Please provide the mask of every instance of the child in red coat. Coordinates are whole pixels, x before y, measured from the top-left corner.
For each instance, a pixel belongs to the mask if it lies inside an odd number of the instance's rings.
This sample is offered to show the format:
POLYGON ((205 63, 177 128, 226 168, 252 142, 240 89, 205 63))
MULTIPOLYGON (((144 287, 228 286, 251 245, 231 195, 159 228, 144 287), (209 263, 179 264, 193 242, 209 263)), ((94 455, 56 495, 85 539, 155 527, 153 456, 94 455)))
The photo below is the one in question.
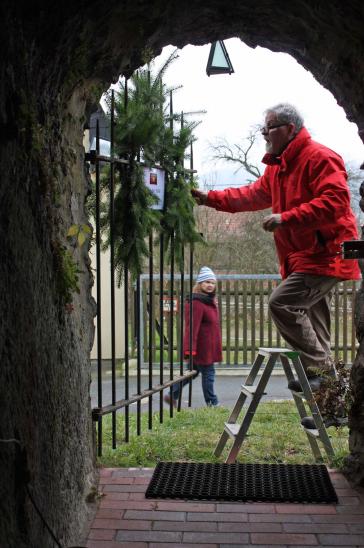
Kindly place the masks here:
MULTIPOLYGON (((219 319, 219 313, 215 298, 216 290, 216 277, 212 270, 208 267, 202 267, 197 277, 192 296, 192 345, 193 367, 201 376, 202 388, 205 401, 208 406, 218 406, 218 399, 214 390, 215 371, 214 362, 222 362, 222 343, 219 319)), ((188 295, 185 305, 185 326, 183 346, 185 359, 188 359, 191 352, 190 345, 190 309, 191 299, 188 295)), ((173 385, 172 392, 173 401, 175 406, 179 396, 180 383, 173 385)), ((164 399, 168 404, 170 401, 170 396, 166 395, 164 399)), ((189 381, 183 381, 182 386, 189 381)))

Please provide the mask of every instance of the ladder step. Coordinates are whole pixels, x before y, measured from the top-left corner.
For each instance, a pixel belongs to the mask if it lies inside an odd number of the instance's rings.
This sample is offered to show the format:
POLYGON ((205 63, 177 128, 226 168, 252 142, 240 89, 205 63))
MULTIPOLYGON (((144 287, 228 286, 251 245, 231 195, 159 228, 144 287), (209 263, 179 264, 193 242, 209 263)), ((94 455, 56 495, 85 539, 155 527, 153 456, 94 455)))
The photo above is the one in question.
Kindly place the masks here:
POLYGON ((320 434, 318 429, 312 429, 306 428, 302 426, 301 426, 304 431, 309 435, 315 438, 320 438, 320 434))
MULTIPOLYGON (((257 386, 253 386, 249 387, 246 385, 242 385, 241 387, 241 391, 246 395, 251 397, 255 395, 257 391, 257 386)), ((261 395, 265 395, 267 394, 266 392, 262 392, 261 395)))
POLYGON ((295 357, 300 355, 300 353, 296 350, 292 350, 292 348, 279 348, 263 346, 260 346, 258 350, 259 354, 287 354, 290 356, 291 354, 295 356, 295 357))
POLYGON ((264 356, 269 356, 273 354, 279 354, 283 353, 288 350, 287 349, 275 348, 266 348, 260 347, 258 353, 264 356))
MULTIPOLYGON (((310 401, 308 400, 307 399, 303 392, 298 392, 291 390, 292 395, 300 399, 305 402, 306 402, 310 401)), ((313 398, 314 400, 314 395, 313 398)))
POLYGON ((305 398, 303 391, 299 391, 291 390, 291 393, 296 396, 302 399, 306 399, 305 398))
POLYGON ((288 389, 293 393, 299 395, 299 394, 303 394, 303 390, 301 386, 301 390, 288 389))
POLYGON ((286 348, 278 348, 260 347, 257 353, 266 356, 270 356, 276 354, 281 354, 285 355, 289 358, 295 358, 299 357, 299 352, 286 348))
POLYGON ((235 438, 239 432, 240 428, 241 425, 237 423, 225 423, 225 432, 231 437, 235 438))

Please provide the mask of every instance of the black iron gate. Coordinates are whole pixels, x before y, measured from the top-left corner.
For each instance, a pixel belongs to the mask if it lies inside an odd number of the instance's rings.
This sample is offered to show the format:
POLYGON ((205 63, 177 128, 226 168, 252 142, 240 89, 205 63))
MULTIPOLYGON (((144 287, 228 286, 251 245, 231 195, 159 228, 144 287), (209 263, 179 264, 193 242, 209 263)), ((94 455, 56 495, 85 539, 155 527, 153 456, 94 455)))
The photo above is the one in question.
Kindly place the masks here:
MULTIPOLYGON (((144 362, 141 341, 141 327, 145 322, 140 304, 140 275, 136 280, 136 300, 135 305, 132 297, 134 293, 127 264, 125 264, 122 283, 124 298, 123 322, 124 328, 124 356, 123 360, 124 382, 123 394, 117 391, 116 377, 117 373, 115 348, 117 339, 121 335, 116 330, 116 316, 120 313, 115 301, 115 282, 114 245, 114 203, 115 167, 128 166, 128 161, 113 154, 114 146, 114 118, 115 114, 114 97, 113 92, 111 96, 110 139, 110 155, 100 154, 100 138, 99 121, 96 122, 96 144, 95 149, 86 154, 86 160, 94 167, 95 191, 94 202, 96 271, 95 276, 97 312, 96 321, 97 366, 97 406, 92 409, 92 416, 97 425, 97 437, 98 455, 102 455, 103 439, 103 416, 110 414, 112 418, 112 448, 116 448, 117 441, 129 442, 130 432, 130 406, 136 404, 137 435, 141 434, 142 400, 148 399, 148 428, 153 429, 153 397, 159 397, 159 422, 163 422, 164 414, 163 399, 165 390, 186 379, 191 380, 196 374, 192 367, 192 357, 190 357, 188 367, 184 370, 183 351, 182 346, 177 359, 174 355, 174 338, 175 328, 173 314, 169 314, 167 323, 164 316, 164 295, 172 301, 177 297, 183 309, 186 291, 192 293, 193 251, 191 245, 188 250, 187 273, 181 266, 178 276, 181 280, 178 296, 174 284, 175 273, 174 242, 173 234, 170 243, 169 264, 166 264, 164 237, 162 231, 159 235, 159 305, 157 311, 152 298, 147 311, 147 325, 149 325, 148 368, 147 375, 143 375, 144 362), (101 191, 101 168, 103 164, 109 165, 108 185, 110 234, 110 266, 108 275, 110 280, 111 401, 105 401, 103 386, 103 361, 101 304, 104 294, 101 267, 101 236, 100 215, 102 202, 101 191), (131 351, 135 347, 136 357, 136 393, 130 394, 130 377, 131 351), (153 374, 156 370, 152 357, 156 349, 153 344, 159 349, 158 382, 153 384, 153 374), (117 421, 124 421, 124 435, 122 440, 117 440, 117 421), (154 322, 158 322, 159 341, 153 340, 154 322), (168 288, 163 287, 167 278, 168 288)), ((154 260, 155 234, 149 234, 149 295, 153 295, 156 281, 153 273, 157 265, 154 260)), ((190 168, 186 170, 187 174, 193 174, 193 156, 191 152, 190 168)), ((189 381, 189 392, 188 405, 191 406, 192 384, 189 381)), ((170 397, 169 416, 173 418, 174 408, 170 397)), ((179 328, 183 338, 183 312, 179 328)), ((190 321, 192 326, 192 307, 190 307, 190 321)), ((181 406, 181 396, 178 402, 177 411, 181 406)))

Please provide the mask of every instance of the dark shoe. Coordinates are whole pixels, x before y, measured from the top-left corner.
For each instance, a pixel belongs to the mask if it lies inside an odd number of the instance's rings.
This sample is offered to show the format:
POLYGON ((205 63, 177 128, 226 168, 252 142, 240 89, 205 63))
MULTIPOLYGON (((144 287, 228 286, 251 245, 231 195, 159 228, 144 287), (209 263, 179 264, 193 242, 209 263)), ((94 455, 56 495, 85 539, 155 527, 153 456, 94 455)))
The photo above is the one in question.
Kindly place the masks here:
MULTIPOLYGON (((168 404, 169 406, 171 402, 171 398, 169 394, 166 394, 163 399, 164 399, 164 402, 168 404)), ((178 407, 177 406, 177 402, 178 404, 177 400, 173 399, 172 398, 172 403, 174 408, 178 407)))
MULTIPOLYGON (((312 392, 318 391, 325 380, 325 377, 317 376, 313 376, 315 377, 309 377, 308 380, 312 392)), ((300 382, 297 378, 288 382, 288 389, 295 392, 300 392, 300 394, 303 390, 300 382)))
MULTIPOLYGON (((319 391, 322 385, 329 380, 337 379, 337 374, 336 370, 334 366, 329 370, 325 370, 320 374, 315 374, 312 372, 306 372, 308 381, 310 385, 312 393, 313 392, 319 391)), ((297 392, 303 392, 302 387, 299 380, 294 379, 288 383, 288 389, 297 392)), ((319 373, 321 369, 315 368, 315 372, 319 373)), ((308 369, 313 369, 312 367, 308 369)))
MULTIPOLYGON (((333 426, 337 427, 344 426, 347 424, 347 417, 323 417, 323 421, 326 428, 333 426)), ((317 429, 313 417, 305 417, 301 420, 301 424, 304 428, 309 429, 317 429)))

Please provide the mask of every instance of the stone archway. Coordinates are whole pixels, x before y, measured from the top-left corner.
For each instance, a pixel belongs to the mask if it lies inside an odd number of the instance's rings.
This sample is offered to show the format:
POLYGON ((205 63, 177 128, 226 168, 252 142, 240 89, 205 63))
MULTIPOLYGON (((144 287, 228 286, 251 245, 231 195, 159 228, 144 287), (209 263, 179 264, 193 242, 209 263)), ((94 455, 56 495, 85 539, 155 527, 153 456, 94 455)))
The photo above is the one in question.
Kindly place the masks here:
MULTIPOLYGON (((65 545, 73 542, 86 515, 85 497, 94 480, 92 429, 90 418, 88 357, 92 342, 94 308, 90 294, 91 277, 87 253, 80 253, 78 259, 82 265, 80 295, 75 296, 73 313, 66 308, 65 264, 62 249, 68 226, 85 220, 84 207, 87 185, 83 164, 82 130, 85 110, 121 72, 128 73, 140 65, 150 52, 157 54, 164 45, 204 44, 213 40, 236 36, 252 47, 259 46, 289 53, 330 90, 364 137, 364 97, 362 87, 364 72, 362 31, 364 10, 360 2, 334 0, 327 6, 303 0, 292 0, 289 5, 282 0, 258 2, 251 0, 239 3, 229 0, 196 1, 192 4, 180 1, 101 2, 96 0, 87 3, 65 2, 52 5, 42 0, 37 3, 37 11, 27 2, 1 2, 2 38, 0 85, 0 148, 1 160, 0 213, 0 307, 1 375, 0 390, 1 414, 0 439, 19 439, 21 444, 2 444, 0 451, 3 476, 1 503, 5 520, 0 529, 0 544, 15 546, 51 546, 51 540, 29 504, 24 487, 24 462, 29 473, 31 488, 44 509, 48 521, 65 545)), ((353 370, 355 390, 355 414, 352 418, 351 453, 348 470, 355 481, 363 483, 364 439, 363 399, 364 375, 364 348, 362 343, 353 370)), ((361 335, 364 304, 360 294, 357 316, 361 335)))

